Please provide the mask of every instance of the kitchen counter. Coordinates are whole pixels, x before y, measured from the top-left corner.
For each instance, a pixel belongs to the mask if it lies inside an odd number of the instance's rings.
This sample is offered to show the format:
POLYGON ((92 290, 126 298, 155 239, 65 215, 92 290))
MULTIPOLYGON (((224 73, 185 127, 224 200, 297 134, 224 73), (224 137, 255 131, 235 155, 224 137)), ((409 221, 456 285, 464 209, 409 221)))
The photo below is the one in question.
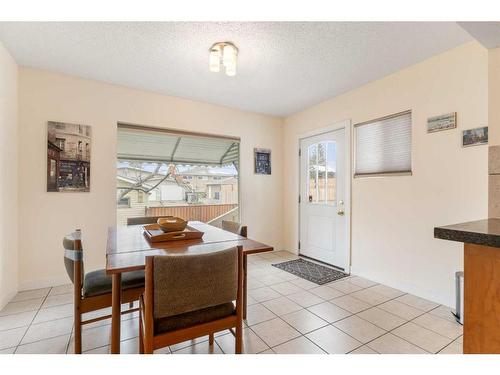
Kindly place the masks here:
POLYGON ((495 218, 480 220, 434 228, 434 237, 445 240, 464 242, 464 318, 463 353, 468 354, 500 354, 500 219, 495 218))
POLYGON ((434 228, 434 237, 441 239, 460 242, 480 245, 500 248, 500 219, 496 218, 468 222, 434 228))

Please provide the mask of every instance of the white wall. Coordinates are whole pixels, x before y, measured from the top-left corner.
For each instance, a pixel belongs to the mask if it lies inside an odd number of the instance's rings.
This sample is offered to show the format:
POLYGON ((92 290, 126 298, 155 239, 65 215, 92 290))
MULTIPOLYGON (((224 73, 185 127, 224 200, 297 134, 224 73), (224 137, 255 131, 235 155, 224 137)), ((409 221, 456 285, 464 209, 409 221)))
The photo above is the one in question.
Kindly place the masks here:
POLYGON ((0 42, 0 310, 17 292, 18 275, 17 271, 18 265, 17 219, 18 207, 18 179, 17 148, 18 144, 17 117, 17 81, 18 69, 15 62, 0 42))
POLYGON ((242 221, 248 224, 250 237, 278 248, 282 247, 282 152, 281 147, 282 119, 171 97, 34 69, 19 68, 19 223, 27 234, 19 237, 19 274, 20 290, 68 282, 63 265, 61 240, 63 235, 77 228, 83 229, 87 271, 104 267, 107 228, 116 223, 116 127, 118 121, 146 125, 241 137, 241 153, 242 221), (91 193, 46 193, 46 127, 49 120, 92 125, 91 193), (253 175, 253 147, 271 148, 273 152, 273 174, 269 176, 253 175))
POLYGON ((462 148, 460 144, 461 130, 487 125, 488 116, 488 57, 486 49, 474 42, 461 46, 362 87, 327 101, 285 119, 283 154, 285 172, 284 177, 284 239, 286 248, 297 252, 298 229, 298 138, 300 134, 330 125, 341 120, 352 119, 353 124, 410 109, 413 117, 412 144, 413 176, 353 179, 352 187, 352 273, 359 275, 447 305, 454 304, 454 272, 463 268, 462 245, 433 238, 433 226, 486 218, 488 189, 487 168, 487 146, 462 148), (428 117, 455 111, 458 113, 458 129, 430 134, 426 134, 426 121, 428 117))

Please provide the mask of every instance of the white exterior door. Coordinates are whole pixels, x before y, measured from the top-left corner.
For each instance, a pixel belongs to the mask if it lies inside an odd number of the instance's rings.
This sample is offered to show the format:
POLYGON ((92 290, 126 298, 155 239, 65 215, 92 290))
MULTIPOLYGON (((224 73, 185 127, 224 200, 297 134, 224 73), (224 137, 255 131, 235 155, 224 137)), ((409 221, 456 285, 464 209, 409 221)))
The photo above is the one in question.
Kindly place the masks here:
POLYGON ((335 266, 348 271, 349 251, 346 229, 348 219, 345 214, 346 185, 345 140, 345 128, 306 138, 300 140, 300 215, 300 254, 335 266))

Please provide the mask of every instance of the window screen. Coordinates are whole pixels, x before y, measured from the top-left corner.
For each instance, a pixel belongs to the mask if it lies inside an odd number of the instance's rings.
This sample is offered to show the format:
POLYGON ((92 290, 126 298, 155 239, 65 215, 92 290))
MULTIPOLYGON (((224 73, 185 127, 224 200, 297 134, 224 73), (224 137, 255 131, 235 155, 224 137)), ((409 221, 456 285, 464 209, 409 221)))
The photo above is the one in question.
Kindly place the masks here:
POLYGON ((411 172, 411 111, 405 112, 360 124, 355 125, 355 176, 411 172))

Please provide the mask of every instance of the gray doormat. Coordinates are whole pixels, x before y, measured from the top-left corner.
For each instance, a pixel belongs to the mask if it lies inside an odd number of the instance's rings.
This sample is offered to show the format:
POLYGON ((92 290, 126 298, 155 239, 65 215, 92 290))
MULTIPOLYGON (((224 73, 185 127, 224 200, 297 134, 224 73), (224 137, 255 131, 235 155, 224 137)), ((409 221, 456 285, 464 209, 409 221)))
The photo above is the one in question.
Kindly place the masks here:
POLYGON ((332 268, 301 259, 297 259, 276 264, 271 264, 275 267, 278 268, 312 282, 320 285, 343 278, 348 276, 348 274, 332 268))

